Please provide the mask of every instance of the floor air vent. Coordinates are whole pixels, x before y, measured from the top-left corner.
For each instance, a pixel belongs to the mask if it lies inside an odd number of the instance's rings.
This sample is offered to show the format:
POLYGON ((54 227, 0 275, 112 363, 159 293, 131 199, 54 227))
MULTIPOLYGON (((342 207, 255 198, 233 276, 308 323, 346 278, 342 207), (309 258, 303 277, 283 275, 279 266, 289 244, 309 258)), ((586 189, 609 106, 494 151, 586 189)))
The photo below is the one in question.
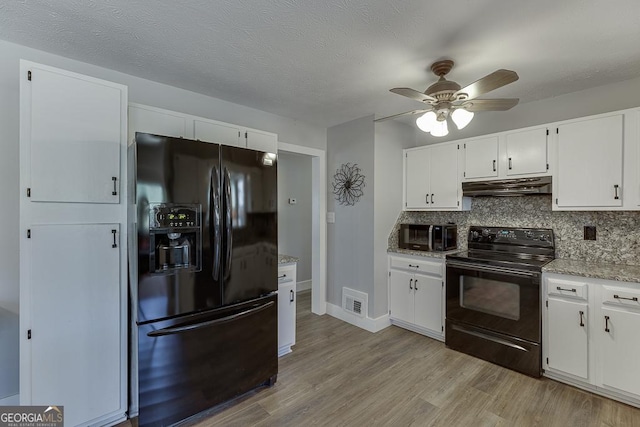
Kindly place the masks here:
POLYGON ((361 292, 345 287, 343 290, 342 306, 345 311, 363 318, 367 316, 367 306, 368 294, 361 292))

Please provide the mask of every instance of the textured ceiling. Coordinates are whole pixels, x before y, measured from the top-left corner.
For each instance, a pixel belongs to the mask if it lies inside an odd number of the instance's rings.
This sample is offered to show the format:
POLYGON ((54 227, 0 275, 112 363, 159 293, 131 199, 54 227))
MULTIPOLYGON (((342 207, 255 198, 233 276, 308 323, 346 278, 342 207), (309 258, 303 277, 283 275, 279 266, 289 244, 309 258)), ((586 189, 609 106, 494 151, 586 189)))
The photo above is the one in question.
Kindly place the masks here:
POLYGON ((432 61, 448 57, 457 63, 448 77, 463 86, 499 68, 513 69, 520 75, 520 80, 484 97, 519 97, 523 103, 640 76, 640 2, 636 0, 548 0, 526 1, 490 0, 266 0, 36 0, 0 1, 0 6, 0 39, 13 42, 318 125, 330 126, 371 114, 380 117, 418 108, 421 104, 390 93, 389 88, 401 86, 423 90, 436 80, 427 70, 432 61))

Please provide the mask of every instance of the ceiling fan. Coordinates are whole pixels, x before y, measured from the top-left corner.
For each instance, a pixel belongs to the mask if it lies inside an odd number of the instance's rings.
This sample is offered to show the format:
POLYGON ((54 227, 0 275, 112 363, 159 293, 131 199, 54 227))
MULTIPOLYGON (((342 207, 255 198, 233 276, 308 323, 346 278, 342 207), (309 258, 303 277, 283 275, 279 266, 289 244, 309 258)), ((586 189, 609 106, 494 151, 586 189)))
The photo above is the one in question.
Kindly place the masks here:
POLYGON ((410 111, 374 120, 378 122, 406 115, 422 114, 416 121, 417 126, 422 130, 430 133, 434 136, 444 136, 448 134, 447 117, 451 116, 458 129, 464 128, 472 119, 475 112, 484 111, 504 111, 514 107, 520 100, 516 98, 494 99, 477 99, 477 97, 513 82, 519 78, 516 72, 510 70, 500 69, 462 88, 458 83, 445 79, 445 75, 449 73, 455 63, 450 60, 441 60, 432 64, 431 71, 439 77, 438 81, 430 86, 423 92, 408 88, 394 88, 389 91, 409 98, 427 104, 429 108, 410 111))

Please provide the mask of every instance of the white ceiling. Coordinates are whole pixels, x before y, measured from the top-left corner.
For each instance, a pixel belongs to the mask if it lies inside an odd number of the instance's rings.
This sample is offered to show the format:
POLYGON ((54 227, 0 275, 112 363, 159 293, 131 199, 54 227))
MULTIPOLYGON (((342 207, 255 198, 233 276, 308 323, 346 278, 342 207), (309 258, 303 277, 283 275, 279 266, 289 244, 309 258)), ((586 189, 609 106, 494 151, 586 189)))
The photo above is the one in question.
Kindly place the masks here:
POLYGON ((417 108, 422 105, 389 92, 391 87, 411 87, 422 91, 436 80, 434 75, 426 71, 433 61, 444 58, 454 59, 456 65, 448 77, 464 86, 499 68, 514 69, 521 79, 484 97, 519 97, 523 103, 640 76, 640 0, 521 0, 262 0, 36 0, 0 1, 0 6, 0 39, 17 43, 321 126, 331 126, 371 114, 381 117, 417 108))

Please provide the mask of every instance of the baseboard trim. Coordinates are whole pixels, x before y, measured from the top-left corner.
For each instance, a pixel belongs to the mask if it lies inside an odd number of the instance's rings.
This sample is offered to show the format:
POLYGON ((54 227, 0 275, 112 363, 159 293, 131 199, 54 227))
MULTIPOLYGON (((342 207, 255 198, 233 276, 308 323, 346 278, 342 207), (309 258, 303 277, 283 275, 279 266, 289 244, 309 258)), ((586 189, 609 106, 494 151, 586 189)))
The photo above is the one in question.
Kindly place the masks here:
POLYGON ((0 406, 16 406, 20 405, 20 401, 19 394, 15 394, 15 395, 8 396, 4 398, 0 399, 0 406))
POLYGON ((600 387, 577 380, 546 370, 543 374, 543 376, 555 381, 556 381, 599 395, 618 401, 622 402, 640 409, 640 399, 631 396, 627 396, 625 392, 616 392, 612 390, 611 391, 600 387))
POLYGON ((313 289, 312 288, 312 281, 310 280, 304 280, 306 281, 301 281, 296 283, 296 291, 299 292, 300 292, 313 289))
POLYGON ((371 317, 362 318, 356 315, 347 312, 341 307, 327 302, 327 314, 338 319, 373 333, 378 332, 390 326, 391 325, 388 314, 386 314, 377 318, 369 318, 371 317))

